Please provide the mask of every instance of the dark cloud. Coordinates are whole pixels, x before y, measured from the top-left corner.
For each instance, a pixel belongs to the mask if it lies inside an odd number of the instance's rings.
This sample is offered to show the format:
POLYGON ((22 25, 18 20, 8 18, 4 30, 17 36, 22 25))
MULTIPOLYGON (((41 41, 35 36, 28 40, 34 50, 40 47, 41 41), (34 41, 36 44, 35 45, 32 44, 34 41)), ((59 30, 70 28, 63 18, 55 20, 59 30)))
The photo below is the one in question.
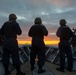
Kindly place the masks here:
POLYGON ((49 23, 51 21, 54 23, 56 23, 59 19, 64 18, 69 19, 70 16, 74 18, 75 17, 76 17, 75 13, 76 11, 76 7, 75 9, 76 4, 75 6, 76 0, 63 0, 65 1, 61 0, 30 0, 32 1, 28 0, 6 0, 8 1, 3 0, 1 1, 0 2, 0 7, 1 5, 0 10, 1 12, 7 14, 5 15, 9 15, 11 13, 16 13, 19 19, 21 19, 27 21, 33 21, 34 18, 38 16, 40 17, 45 21, 49 23))

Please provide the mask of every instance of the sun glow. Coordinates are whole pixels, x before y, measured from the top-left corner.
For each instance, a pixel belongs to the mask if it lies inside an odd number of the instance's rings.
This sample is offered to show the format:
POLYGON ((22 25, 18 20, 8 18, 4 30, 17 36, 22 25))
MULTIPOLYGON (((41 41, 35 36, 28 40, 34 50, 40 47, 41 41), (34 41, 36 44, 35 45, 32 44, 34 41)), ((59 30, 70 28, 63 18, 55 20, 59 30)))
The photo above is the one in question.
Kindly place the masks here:
MULTIPOLYGON (((59 41, 53 40, 51 41, 44 41, 46 45, 56 45, 60 42, 59 41)), ((24 44, 31 44, 31 41, 19 41, 18 39, 18 43, 19 45, 24 44)))

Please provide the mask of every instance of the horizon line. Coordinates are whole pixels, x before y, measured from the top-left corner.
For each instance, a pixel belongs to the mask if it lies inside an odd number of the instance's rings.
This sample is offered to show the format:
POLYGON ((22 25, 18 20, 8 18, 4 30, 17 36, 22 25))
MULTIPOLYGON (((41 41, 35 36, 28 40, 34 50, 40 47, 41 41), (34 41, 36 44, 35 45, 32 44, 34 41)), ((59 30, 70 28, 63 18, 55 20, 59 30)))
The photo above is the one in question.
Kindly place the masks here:
MULTIPOLYGON (((54 40, 50 41, 44 41, 45 45, 56 45, 60 42, 57 40, 54 40)), ((22 40, 18 40, 18 44, 20 45, 27 44, 31 44, 32 42, 31 41, 27 41, 26 39, 26 41, 22 40)))

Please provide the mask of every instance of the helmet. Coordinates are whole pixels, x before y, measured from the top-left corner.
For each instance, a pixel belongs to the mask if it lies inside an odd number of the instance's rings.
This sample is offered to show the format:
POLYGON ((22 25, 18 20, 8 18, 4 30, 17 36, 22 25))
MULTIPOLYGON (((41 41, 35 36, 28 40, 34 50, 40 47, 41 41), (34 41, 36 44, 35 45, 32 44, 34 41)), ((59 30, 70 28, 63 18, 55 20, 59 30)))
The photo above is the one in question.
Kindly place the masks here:
POLYGON ((60 22, 61 25, 65 25, 66 24, 66 20, 65 19, 61 19, 60 22))
POLYGON ((16 15, 14 14, 10 14, 9 17, 9 19, 17 19, 16 15))
POLYGON ((41 24, 42 22, 41 18, 37 17, 37 19, 36 17, 34 23, 37 24, 41 24))

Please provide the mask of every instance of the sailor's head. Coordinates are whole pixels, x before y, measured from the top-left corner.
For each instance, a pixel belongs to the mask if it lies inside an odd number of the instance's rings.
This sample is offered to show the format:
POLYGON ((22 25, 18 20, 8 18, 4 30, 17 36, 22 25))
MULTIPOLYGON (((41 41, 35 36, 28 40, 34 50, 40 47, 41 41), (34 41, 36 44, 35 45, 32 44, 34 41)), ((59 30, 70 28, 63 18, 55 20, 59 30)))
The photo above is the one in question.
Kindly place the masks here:
POLYGON ((66 20, 65 19, 61 19, 60 22, 61 27, 62 26, 66 25, 66 20))
POLYGON ((35 18, 35 19, 34 23, 37 24, 42 24, 42 21, 40 17, 39 17, 35 18))
POLYGON ((17 18, 18 17, 14 14, 10 14, 9 17, 10 22, 11 21, 15 21, 17 18))

